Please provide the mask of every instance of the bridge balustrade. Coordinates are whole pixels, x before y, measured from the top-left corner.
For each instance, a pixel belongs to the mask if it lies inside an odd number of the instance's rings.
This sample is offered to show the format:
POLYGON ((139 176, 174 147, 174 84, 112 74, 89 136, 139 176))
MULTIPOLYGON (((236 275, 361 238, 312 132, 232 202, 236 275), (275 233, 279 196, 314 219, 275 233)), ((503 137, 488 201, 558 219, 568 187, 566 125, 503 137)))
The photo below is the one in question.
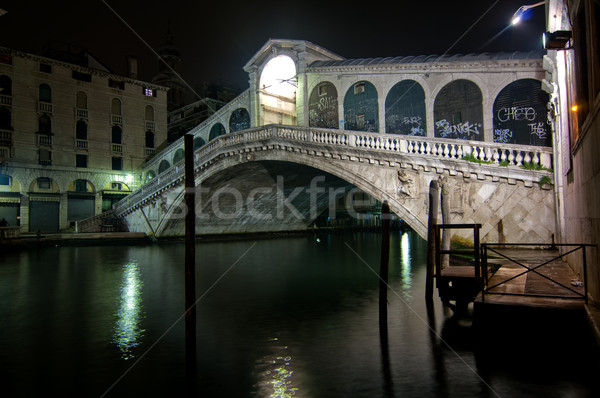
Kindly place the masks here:
MULTIPOLYGON (((552 168, 552 148, 472 141, 465 141, 448 139, 372 133, 291 126, 269 125, 220 136, 195 151, 194 158, 197 167, 209 161, 222 148, 241 146, 273 139, 292 145, 296 142, 318 144, 349 149, 393 153, 410 156, 429 157, 448 160, 463 161, 463 157, 469 155, 471 161, 506 166, 522 166, 529 163, 538 168, 552 168)), ((117 209, 125 210, 144 198, 181 181, 184 177, 183 161, 180 161, 117 204, 117 209)))

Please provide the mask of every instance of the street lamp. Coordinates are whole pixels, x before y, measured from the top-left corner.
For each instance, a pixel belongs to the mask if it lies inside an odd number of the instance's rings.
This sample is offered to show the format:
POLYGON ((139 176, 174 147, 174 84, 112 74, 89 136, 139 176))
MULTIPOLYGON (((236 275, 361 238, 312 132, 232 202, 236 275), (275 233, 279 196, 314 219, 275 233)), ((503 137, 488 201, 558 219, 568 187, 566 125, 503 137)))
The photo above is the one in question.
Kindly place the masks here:
POLYGON ((512 25, 516 25, 520 22, 522 18, 524 13, 528 10, 535 7, 548 3, 548 1, 543 1, 535 4, 521 6, 514 14, 511 21, 512 25))

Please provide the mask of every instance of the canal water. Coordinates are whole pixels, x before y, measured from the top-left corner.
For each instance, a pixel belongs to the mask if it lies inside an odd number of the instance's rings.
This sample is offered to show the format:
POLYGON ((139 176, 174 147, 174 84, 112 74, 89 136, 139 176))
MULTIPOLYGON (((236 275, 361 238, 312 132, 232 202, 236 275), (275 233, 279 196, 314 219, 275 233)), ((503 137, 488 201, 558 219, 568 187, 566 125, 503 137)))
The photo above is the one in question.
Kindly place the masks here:
MULTIPOLYGON (((203 243, 197 244, 197 396, 212 397, 586 397, 598 396, 598 354, 582 322, 575 320, 546 322, 541 331, 534 322, 520 321, 500 333, 473 333, 469 314, 457 319, 435 299, 433 309, 428 312, 424 298, 426 243, 412 231, 391 233, 388 334, 380 333, 378 306, 379 233, 350 232, 265 240, 203 243)), ((157 245, 49 247, 0 254, 0 395, 4 397, 148 397, 183 396, 184 390, 183 243, 157 245)))

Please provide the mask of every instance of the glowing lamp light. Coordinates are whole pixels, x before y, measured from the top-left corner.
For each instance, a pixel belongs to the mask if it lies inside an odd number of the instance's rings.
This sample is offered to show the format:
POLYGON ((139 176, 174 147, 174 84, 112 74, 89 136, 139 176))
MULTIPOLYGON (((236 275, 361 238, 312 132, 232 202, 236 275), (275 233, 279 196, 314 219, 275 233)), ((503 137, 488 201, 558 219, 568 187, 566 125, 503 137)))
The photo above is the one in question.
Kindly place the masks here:
POLYGON ((519 8, 514 14, 511 20, 511 24, 514 25, 518 24, 523 18, 526 11, 532 8, 548 3, 548 1, 543 1, 535 4, 529 5, 524 5, 520 7, 519 8))
POLYGON ((573 112, 577 112, 578 108, 578 105, 574 105, 571 107, 571 111, 573 112))

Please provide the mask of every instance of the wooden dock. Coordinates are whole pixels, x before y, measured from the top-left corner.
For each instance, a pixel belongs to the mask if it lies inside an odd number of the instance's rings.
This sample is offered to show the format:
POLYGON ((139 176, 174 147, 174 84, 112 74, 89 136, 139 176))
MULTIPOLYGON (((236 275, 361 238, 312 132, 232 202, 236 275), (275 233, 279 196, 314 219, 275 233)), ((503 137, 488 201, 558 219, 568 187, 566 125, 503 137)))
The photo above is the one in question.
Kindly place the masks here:
POLYGON ((488 275, 487 283, 484 276, 483 290, 478 294, 475 300, 475 306, 483 308, 488 305, 523 306, 545 308, 570 309, 580 309, 584 307, 585 299, 584 277, 575 274, 569 265, 559 257, 560 253, 558 249, 513 248, 508 249, 493 248, 499 253, 490 253, 488 260, 488 266, 496 271, 488 275))

